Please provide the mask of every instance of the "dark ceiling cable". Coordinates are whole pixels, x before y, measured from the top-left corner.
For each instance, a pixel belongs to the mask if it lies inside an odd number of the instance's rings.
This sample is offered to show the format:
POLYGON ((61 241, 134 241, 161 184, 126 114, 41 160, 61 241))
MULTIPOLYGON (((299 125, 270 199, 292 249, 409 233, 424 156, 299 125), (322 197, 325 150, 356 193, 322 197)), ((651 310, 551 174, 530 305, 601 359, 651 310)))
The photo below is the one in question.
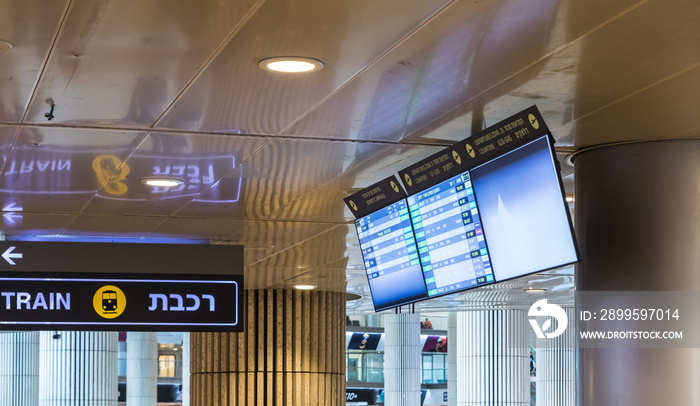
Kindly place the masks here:
POLYGON ((50 103, 50 111, 44 114, 44 115, 50 122, 54 117, 55 103, 50 103))

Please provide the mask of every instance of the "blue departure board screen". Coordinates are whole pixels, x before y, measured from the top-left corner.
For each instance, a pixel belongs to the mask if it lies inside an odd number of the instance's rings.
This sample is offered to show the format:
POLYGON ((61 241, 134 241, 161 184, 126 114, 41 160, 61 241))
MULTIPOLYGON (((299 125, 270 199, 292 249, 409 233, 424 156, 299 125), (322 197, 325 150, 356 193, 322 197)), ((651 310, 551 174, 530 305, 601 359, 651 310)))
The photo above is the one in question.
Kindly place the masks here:
POLYGON ((494 281, 488 250, 484 236, 479 213, 469 172, 465 172, 441 183, 418 194, 408 197, 409 210, 415 229, 417 246, 424 273, 424 279, 429 297, 443 295, 489 283, 494 281))
POLYGON ((355 222, 374 305, 376 311, 387 309, 427 298, 416 242, 407 206, 406 200, 402 199, 396 203, 356 220, 355 222))
POLYGON ((570 217, 564 197, 555 154, 548 136, 544 135, 509 151, 491 160, 357 220, 356 225, 375 309, 379 311, 430 298, 449 294, 577 262, 579 258, 570 217))

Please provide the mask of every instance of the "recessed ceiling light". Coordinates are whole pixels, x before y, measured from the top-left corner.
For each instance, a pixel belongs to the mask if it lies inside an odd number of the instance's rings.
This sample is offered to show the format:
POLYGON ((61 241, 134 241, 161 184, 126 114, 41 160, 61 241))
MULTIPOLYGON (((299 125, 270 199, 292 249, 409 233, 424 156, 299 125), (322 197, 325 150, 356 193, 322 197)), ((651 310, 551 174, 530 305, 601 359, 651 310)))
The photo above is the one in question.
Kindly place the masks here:
POLYGON ((300 290, 312 290, 316 288, 316 285, 310 284, 298 284, 293 286, 295 287, 293 288, 300 290))
POLYGON ((179 186, 184 184, 184 180, 178 178, 158 177, 145 177, 141 179, 141 183, 142 183, 148 186, 157 187, 174 187, 179 186))
POLYGON ((574 197, 572 196, 566 196, 566 201, 570 203, 574 202, 574 197))
POLYGON ((531 293, 542 293, 547 291, 547 289, 543 288, 527 288, 522 290, 526 291, 524 292, 531 293))
POLYGON ((263 69, 275 72, 294 73, 300 73, 321 70, 324 66, 322 61, 316 59, 304 57, 275 57, 263 59, 259 62, 259 66, 263 69))
POLYGON ((6 54, 7 53, 12 49, 12 45, 9 43, 5 41, 0 40, 0 55, 6 54))

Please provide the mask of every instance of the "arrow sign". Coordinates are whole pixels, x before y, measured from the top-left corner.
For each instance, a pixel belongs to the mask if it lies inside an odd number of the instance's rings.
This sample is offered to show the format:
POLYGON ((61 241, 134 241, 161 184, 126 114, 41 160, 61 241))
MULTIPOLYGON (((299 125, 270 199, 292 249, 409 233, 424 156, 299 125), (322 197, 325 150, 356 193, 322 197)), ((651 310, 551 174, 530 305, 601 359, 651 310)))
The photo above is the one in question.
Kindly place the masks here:
POLYGON ((3 207, 2 211, 7 212, 12 212, 21 211, 24 209, 20 206, 16 206, 16 204, 15 203, 11 203, 3 207))
POLYGON ((16 224, 15 218, 16 219, 21 219, 23 215, 12 212, 7 212, 2 214, 5 219, 6 223, 13 225, 16 224))
POLYGON ((13 252, 16 247, 15 246, 11 246, 2 254, 2 258, 6 260, 10 265, 16 265, 16 264, 13 260, 13 258, 21 259, 24 255, 21 253, 13 253, 13 252))

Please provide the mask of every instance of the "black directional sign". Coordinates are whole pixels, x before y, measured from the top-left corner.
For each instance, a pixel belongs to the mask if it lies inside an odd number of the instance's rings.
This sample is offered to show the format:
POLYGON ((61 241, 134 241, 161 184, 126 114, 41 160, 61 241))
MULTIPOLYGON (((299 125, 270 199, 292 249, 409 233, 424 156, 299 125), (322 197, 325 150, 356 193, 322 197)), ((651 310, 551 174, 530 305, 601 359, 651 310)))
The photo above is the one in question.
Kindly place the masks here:
POLYGON ((406 196, 406 192, 401 188, 400 183, 394 176, 390 176, 344 199, 345 203, 352 210, 354 217, 359 218, 379 209, 387 206, 398 201, 406 196))
POLYGON ((162 331, 243 331, 243 255, 241 246, 185 244, 144 244, 0 241, 0 330, 42 330, 51 329, 74 330, 162 331))
POLYGON ((45 272, 67 272, 108 273, 141 273, 190 274, 201 273, 206 274, 243 275, 243 247, 230 245, 185 244, 151 244, 84 242, 64 242, 0 241, 0 271, 45 272))
POLYGON ((409 195, 415 194, 458 174, 482 164, 508 151, 516 148, 549 132, 549 131, 536 106, 532 106, 477 133, 399 172, 399 176, 409 195))

